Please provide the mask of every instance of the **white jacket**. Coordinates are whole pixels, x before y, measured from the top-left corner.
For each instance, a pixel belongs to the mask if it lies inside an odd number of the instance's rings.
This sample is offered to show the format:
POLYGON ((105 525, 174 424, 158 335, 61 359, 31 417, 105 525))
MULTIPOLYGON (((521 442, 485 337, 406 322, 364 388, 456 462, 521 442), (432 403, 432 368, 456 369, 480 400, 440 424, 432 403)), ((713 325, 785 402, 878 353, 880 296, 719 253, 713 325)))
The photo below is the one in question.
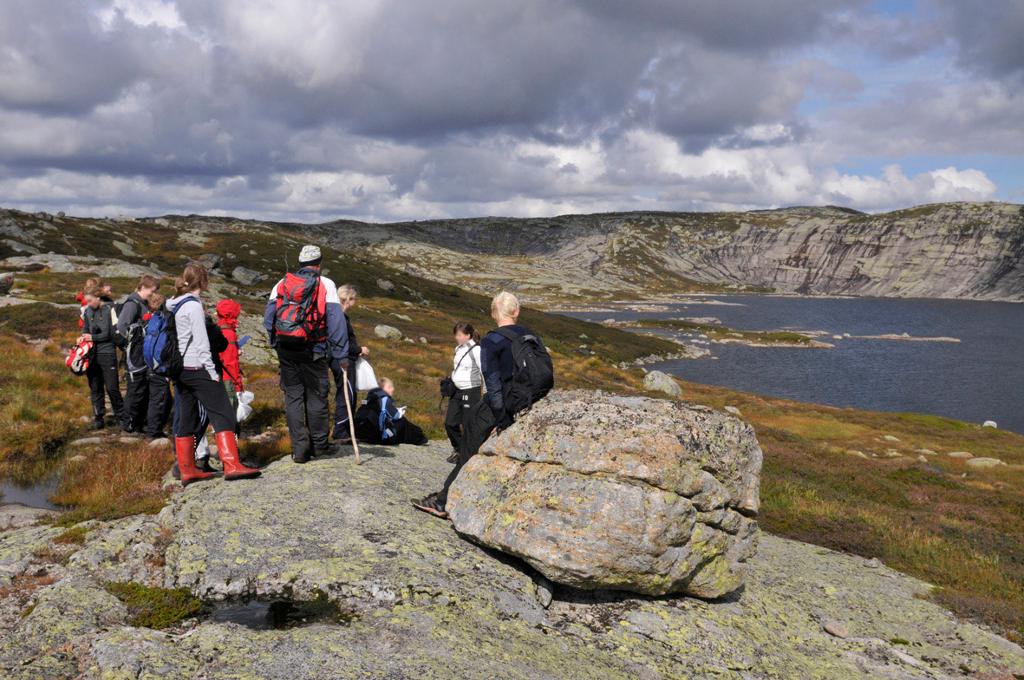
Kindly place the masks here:
POLYGON ((479 345, 471 340, 465 344, 457 347, 454 353, 452 379, 458 389, 462 390, 480 387, 483 383, 481 368, 481 354, 479 345))

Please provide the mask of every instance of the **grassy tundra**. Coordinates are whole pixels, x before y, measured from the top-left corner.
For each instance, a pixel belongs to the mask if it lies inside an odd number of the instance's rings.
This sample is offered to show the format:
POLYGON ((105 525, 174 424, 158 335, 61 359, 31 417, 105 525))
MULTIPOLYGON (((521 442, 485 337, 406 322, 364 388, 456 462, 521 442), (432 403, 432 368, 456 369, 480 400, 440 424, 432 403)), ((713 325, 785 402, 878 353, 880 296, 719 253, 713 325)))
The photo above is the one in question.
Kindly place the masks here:
MULTIPOLYGON (((718 408, 734 405, 754 427, 765 453, 761 525, 770 532, 871 557, 936 585, 934 596, 959 613, 988 622, 1019 641, 1024 637, 1024 535, 1019 528, 1024 506, 1024 436, 931 416, 869 412, 810 405, 681 381, 684 399, 718 408), (965 451, 1002 460, 1008 465, 976 470, 948 452, 965 451)), ((173 458, 169 451, 107 437, 102 444, 69 447, 69 442, 86 434, 80 418, 89 414, 86 383, 66 372, 62 354, 77 332, 77 310, 70 304, 86 272, 66 274, 43 269, 17 275, 15 296, 36 302, 0 308, 0 475, 27 482, 61 470, 64 474, 52 500, 70 508, 59 521, 69 526, 92 517, 106 518, 160 510, 169 492, 160 483, 173 458)), ((352 315, 360 342, 370 347, 376 372, 396 380, 399 398, 433 438, 443 436, 436 384, 450 366, 452 323, 462 319, 489 328, 487 298, 326 249, 329 273, 336 281, 356 283, 363 295, 352 315), (380 323, 396 326, 411 342, 379 339, 372 330, 380 323)), ((215 275, 215 293, 238 298, 248 315, 260 314, 266 291, 305 236, 295 225, 262 225, 206 218, 166 224, 64 219, 58 236, 42 228, 35 239, 41 249, 72 255, 102 254, 136 264, 149 263, 173 274, 187 257, 212 252, 226 257, 226 271, 241 265, 267 275, 267 280, 249 287, 215 275), (135 255, 122 255, 110 241, 128 242, 135 255)), ((642 394, 642 372, 618 368, 619 363, 676 349, 671 342, 527 309, 523 321, 542 333, 554 353, 559 386, 642 394)), ((285 455, 289 448, 274 367, 248 365, 246 382, 257 395, 257 413, 247 425, 243 453, 266 461, 285 455)), ((132 278, 113 279, 117 294, 129 292, 132 278)), ((14 214, 32 230, 33 217, 14 214)))

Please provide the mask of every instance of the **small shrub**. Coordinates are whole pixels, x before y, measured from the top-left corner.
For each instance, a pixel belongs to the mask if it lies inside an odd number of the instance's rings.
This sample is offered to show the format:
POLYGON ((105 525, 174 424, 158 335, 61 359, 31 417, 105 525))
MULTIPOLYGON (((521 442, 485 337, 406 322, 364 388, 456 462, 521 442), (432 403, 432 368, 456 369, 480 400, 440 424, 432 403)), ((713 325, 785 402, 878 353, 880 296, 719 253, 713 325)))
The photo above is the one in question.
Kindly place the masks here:
POLYGON ((87 535, 89 531, 86 527, 78 525, 68 529, 54 539, 54 543, 61 544, 66 544, 81 545, 85 543, 87 535))
POLYGON ((129 611, 129 623, 134 626, 161 630, 175 625, 189 618, 196 617, 202 610, 202 601, 195 597, 185 588, 169 589, 147 586, 132 582, 119 583, 111 582, 104 584, 107 590, 125 604, 129 611))

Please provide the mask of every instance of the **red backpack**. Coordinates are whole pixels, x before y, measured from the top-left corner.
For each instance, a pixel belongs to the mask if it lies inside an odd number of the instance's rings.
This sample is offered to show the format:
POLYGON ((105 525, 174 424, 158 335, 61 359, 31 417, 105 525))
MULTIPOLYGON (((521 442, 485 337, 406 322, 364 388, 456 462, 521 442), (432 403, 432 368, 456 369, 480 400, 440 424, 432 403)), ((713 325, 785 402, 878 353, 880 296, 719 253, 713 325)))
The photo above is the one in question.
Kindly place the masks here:
POLYGON ((89 367, 94 344, 91 340, 81 339, 78 343, 70 349, 66 362, 66 366, 68 367, 72 374, 81 376, 86 373, 89 367))
POLYGON ((302 344, 324 342, 327 337, 326 314, 326 292, 321 283, 319 273, 312 269, 302 269, 295 273, 288 273, 277 289, 277 296, 274 328, 277 341, 286 344, 302 344))

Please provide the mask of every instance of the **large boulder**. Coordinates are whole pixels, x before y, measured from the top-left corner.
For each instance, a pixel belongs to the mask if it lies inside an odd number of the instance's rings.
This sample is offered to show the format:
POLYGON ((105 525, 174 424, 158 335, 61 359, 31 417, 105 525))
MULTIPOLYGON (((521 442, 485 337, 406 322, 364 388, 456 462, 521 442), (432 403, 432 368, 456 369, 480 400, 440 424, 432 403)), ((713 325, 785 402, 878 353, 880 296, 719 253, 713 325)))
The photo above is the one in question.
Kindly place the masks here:
POLYGON ((236 266, 231 273, 231 277, 239 283, 245 286, 254 286, 266 278, 262 273, 242 266, 236 266))
POLYGON ((644 378, 644 388, 650 391, 660 391, 672 397, 680 397, 682 394, 682 390, 678 383, 669 375, 661 371, 654 370, 647 373, 644 378))
POLYGON ((398 329, 392 326, 384 324, 380 324, 375 327, 374 332, 376 337, 384 339, 395 340, 401 340, 403 336, 402 332, 398 329))
POLYGON ((703 407, 672 401, 580 391, 554 392, 504 433, 488 442, 461 472, 451 489, 447 508, 457 531, 484 545, 521 557, 551 581, 583 589, 618 589, 653 595, 680 593, 715 599, 738 589, 745 581, 747 561, 756 551, 761 452, 751 427, 734 417, 703 407))

